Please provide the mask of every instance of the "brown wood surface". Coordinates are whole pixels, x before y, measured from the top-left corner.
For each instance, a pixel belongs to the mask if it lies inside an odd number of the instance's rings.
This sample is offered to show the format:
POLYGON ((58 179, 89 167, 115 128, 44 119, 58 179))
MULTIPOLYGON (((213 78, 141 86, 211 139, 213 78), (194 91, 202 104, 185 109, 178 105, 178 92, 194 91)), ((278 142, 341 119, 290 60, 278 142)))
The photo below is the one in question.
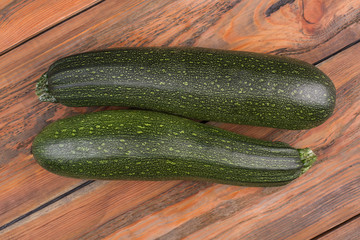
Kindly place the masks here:
POLYGON ((0 4, 0 54, 5 52, 25 41, 30 38, 33 37, 47 29, 88 8, 96 4, 99 0, 84 1, 82 0, 64 0, 60 1, 54 0, 19 1, 13 0, 3 0, 0 4))
MULTIPOLYGON (((309 239, 328 231, 360 213, 360 153, 359 149, 360 105, 360 42, 360 2, 355 0, 341 1, 309 0, 267 1, 263 0, 223 1, 147 1, 143 0, 111 1, 107 0, 69 18, 72 14, 98 1, 77 1, 78 10, 74 10, 74 5, 63 5, 62 12, 41 28, 35 24, 27 30, 33 34, 42 33, 32 38, 19 32, 13 34, 13 40, 7 47, 11 50, 0 56, 0 145, 2 154, 0 160, 0 239, 181 239, 309 239), (338 98, 335 114, 324 124, 314 129, 303 131, 292 131, 210 122, 210 124, 242 134, 269 140, 284 141, 296 147, 312 147, 319 156, 317 163, 309 172, 289 185, 275 188, 254 188, 185 181, 153 182, 109 181, 88 181, 59 177, 44 170, 37 165, 30 153, 31 142, 43 127, 56 120, 67 116, 110 108, 69 108, 59 105, 39 102, 34 93, 35 82, 54 60, 73 53, 97 49, 126 46, 185 46, 183 45, 263 52, 290 56, 316 64, 335 82, 338 98)), ((6 6, 17 6, 20 1, 8 1, 0 2, 0 13, 11 11, 13 17, 20 13, 31 20, 38 16, 43 20, 47 13, 40 9, 38 13, 7 10, 6 6)), ((35 6, 45 1, 21 1, 22 6, 35 6)), ((342 228, 336 228, 339 235, 342 228)), ((15 19, 16 24, 22 22, 15 19)))
POLYGON ((331 240, 335 239, 348 240, 360 239, 360 218, 359 216, 345 222, 345 223, 337 227, 331 231, 325 233, 321 236, 318 237, 317 240, 331 240))

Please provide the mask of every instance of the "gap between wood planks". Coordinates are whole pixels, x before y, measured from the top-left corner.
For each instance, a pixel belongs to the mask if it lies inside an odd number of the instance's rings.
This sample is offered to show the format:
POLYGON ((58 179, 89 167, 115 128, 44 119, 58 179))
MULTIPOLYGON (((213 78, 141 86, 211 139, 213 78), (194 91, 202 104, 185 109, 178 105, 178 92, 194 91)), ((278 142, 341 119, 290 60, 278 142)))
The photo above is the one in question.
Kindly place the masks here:
POLYGON ((59 22, 41 31, 30 37, 25 39, 18 43, 17 43, 1 52, 0 50, 0 56, 4 55, 20 46, 25 43, 29 41, 50 30, 62 24, 68 20, 69 20, 97 6, 105 1, 106 0, 100 0, 99 2, 92 4, 94 5, 89 6, 78 12, 59 22))
POLYGON ((331 228, 315 237, 310 240, 316 240, 320 239, 319 240, 323 237, 324 237, 330 233, 356 220, 359 218, 360 218, 360 214, 358 214, 341 223, 331 228))
POLYGON ((89 185, 94 182, 96 181, 94 180, 89 180, 68 191, 43 204, 36 208, 28 212, 9 222, 0 227, 0 231, 1 231, 10 226, 41 210, 49 206, 62 199, 79 190, 89 185))
MULTIPOLYGON (((90 185, 96 181, 94 180, 89 180, 85 182, 62 194, 35 208, 32 210, 20 216, 1 226, 0 227, 0 231, 1 231, 9 227, 39 211, 51 205, 80 190, 90 185)), ((0 53, 0 56, 4 55, 18 47, 23 44, 54 28, 59 25, 62 24, 68 20, 73 18, 79 15, 92 8, 97 6, 106 0, 101 0, 101 1, 89 7, 50 27, 40 32, 18 44, 11 47, 3 52, 0 53)), ((351 217, 347 220, 333 227, 313 238, 315 240, 325 236, 331 232, 355 220, 360 217, 360 213, 356 215, 351 217)), ((313 63, 315 66, 327 60, 344 51, 357 44, 360 44, 360 38, 335 52, 313 63)), ((200 121, 200 123, 206 124, 209 121, 200 121)))
POLYGON ((360 39, 359 39, 355 41, 354 42, 349 44, 335 52, 319 60, 312 64, 316 66, 317 65, 331 58, 339 53, 344 51, 357 44, 360 43, 360 39))

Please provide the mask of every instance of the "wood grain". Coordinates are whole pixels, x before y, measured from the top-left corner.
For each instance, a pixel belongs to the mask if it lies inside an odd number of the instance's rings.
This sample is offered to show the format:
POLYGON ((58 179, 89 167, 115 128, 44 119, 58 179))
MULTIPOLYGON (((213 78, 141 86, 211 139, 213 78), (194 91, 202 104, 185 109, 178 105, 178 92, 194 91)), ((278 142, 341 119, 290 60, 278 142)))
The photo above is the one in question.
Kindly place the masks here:
MULTIPOLYGON (((34 85, 36 80, 54 60, 70 54, 90 50, 124 46, 151 46, 176 45, 197 46, 265 52, 288 55, 313 63, 336 52, 347 45, 360 39, 359 1, 198 1, 138 1, 106 1, 29 40, 0 57, 0 146, 3 153, 0 157, 0 226, 9 222, 83 183, 79 180, 63 178, 42 170, 34 161, 30 153, 31 142, 36 134, 49 123, 63 117, 106 108, 68 108, 53 104, 39 103, 34 93, 34 85), (312 24, 302 20, 304 11, 307 20, 311 18, 312 24), (308 16, 316 15, 320 10, 321 16, 314 19, 308 16), (316 11, 308 5, 316 5, 316 11)), ((283 188, 266 189, 233 187, 192 182, 95 182, 10 226, 3 231, 3 238, 12 236, 25 240, 24 232, 31 233, 34 238, 53 237, 60 232, 66 232, 68 238, 98 239, 96 237, 139 236, 161 236, 171 239, 181 236, 197 237, 207 231, 209 237, 215 233, 219 238, 228 234, 242 234, 250 239, 258 233, 250 226, 267 223, 270 219, 269 211, 277 212, 280 224, 289 224, 303 214, 307 215, 293 232, 294 236, 314 236, 336 225, 360 211, 356 206, 350 209, 351 201, 358 203, 358 159, 354 158, 359 141, 356 129, 359 125, 359 99, 358 84, 359 74, 358 53, 360 49, 358 44, 319 65, 335 82, 339 97, 336 113, 327 123, 310 131, 288 131, 226 124, 210 123, 232 131, 269 140, 282 140, 299 147, 312 146, 321 157, 311 173, 300 181, 283 188), (329 206, 339 205, 328 213, 331 219, 325 217, 320 206, 330 200, 329 206), (312 227, 305 222, 309 218, 317 219, 324 225, 312 227), (316 196, 320 198, 315 206, 306 196, 316 196), (349 200, 331 195, 343 191, 349 200), (62 228, 64 221, 69 229, 79 227, 78 231, 66 231, 62 228), (296 204, 304 205, 309 204, 305 211, 295 208, 296 204), (152 219, 164 227, 155 230, 152 219), (125 193, 130 194, 131 198, 118 199, 125 193), (104 206, 103 203, 110 193, 112 198, 104 206), (280 195, 283 205, 276 202, 280 195), (129 191, 133 186, 139 193, 129 191), (321 183, 319 188, 311 182, 321 183), (332 190, 328 187, 332 185, 336 187, 332 190), (290 217, 286 219, 286 210, 290 217), (346 210, 341 213, 341 207, 346 210)), ((276 233, 269 233, 269 237, 277 237, 276 233)), ((267 235, 269 229, 259 234, 267 235)))
POLYGON ((7 0, 5 1, 1 1, 0 6, 0 39, 3 39, 0 43, 0 55, 30 38, 36 35, 78 13, 92 6, 101 0, 82 1, 84 0, 64 0, 60 1, 52 0, 20 1, 12 0, 7 0))
MULTIPOLYGON (((337 44, 345 41, 349 44, 352 40, 342 35, 345 31, 347 36, 354 35, 355 39, 359 39, 360 2, 356 1, 316 0, 290 0, 286 1, 241 1, 233 10, 231 15, 225 16, 212 27, 214 31, 201 34, 194 43, 205 46, 238 50, 257 51, 281 55, 291 56, 309 61, 319 60, 333 53, 330 46, 332 44, 337 44)), ((176 42, 176 44, 182 44, 181 40, 176 42)))
MULTIPOLYGON (((19 239, 33 238, 54 239, 54 232, 62 232, 61 239, 76 239, 83 234, 100 226, 104 223, 104 220, 109 220, 115 218, 119 212, 113 209, 121 209, 120 214, 127 211, 131 211, 134 205, 141 205, 149 199, 158 198, 166 191, 177 185, 179 182, 171 181, 164 183, 154 182, 146 183, 146 185, 142 182, 114 182, 96 181, 95 183, 77 192, 72 196, 48 208, 38 212, 22 223, 18 225, 13 225, 6 230, 2 237, 6 239, 10 238, 19 239), (37 226, 33 225, 34 221, 41 223, 37 226), (87 207, 92 205, 92 211, 87 207), (72 212, 71 216, 66 214, 72 212)), ((193 187, 192 193, 198 191, 202 188, 193 187)), ((136 217, 128 215, 129 219, 136 217)), ((186 195, 180 196, 185 197, 186 195)))
POLYGON ((348 240, 359 239, 360 237, 360 216, 358 216, 353 219, 350 220, 338 227, 337 227, 328 233, 325 234, 315 239, 318 240, 330 240, 335 239, 348 240))

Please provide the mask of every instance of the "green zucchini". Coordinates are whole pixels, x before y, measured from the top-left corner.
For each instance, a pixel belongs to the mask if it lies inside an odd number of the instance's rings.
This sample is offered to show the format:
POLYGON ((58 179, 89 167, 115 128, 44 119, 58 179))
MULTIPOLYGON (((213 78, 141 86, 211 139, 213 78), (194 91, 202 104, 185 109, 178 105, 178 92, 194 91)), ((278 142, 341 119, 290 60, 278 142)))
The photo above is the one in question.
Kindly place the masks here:
POLYGON ((276 186, 285 184, 295 179, 310 168, 317 156, 309 149, 295 149, 284 143, 264 141, 243 136, 218 128, 173 115, 157 112, 141 110, 113 110, 90 113, 59 120, 46 127, 35 139, 32 146, 32 153, 39 164, 46 169, 56 174, 69 177, 87 179, 124 180, 196 180, 235 185, 266 186, 276 186))
POLYGON ((323 123, 333 112, 335 104, 335 87, 329 78, 313 65, 298 60, 282 57, 255 53, 219 50, 200 48, 122 48, 112 50, 84 53, 66 57, 53 63, 45 74, 39 79, 36 90, 41 101, 57 102, 69 106, 120 106, 159 111, 200 120, 213 121, 288 129, 305 129, 314 127, 323 123))

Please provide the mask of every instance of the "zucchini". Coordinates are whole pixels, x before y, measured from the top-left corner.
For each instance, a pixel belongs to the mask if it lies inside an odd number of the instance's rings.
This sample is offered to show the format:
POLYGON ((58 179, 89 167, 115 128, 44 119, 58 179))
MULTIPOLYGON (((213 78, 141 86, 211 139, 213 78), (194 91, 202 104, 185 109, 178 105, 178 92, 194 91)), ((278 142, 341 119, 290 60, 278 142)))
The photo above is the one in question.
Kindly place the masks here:
POLYGON ((32 153, 39 164, 44 168, 56 174, 69 177, 85 179, 124 180, 193 180, 206 181, 234 185, 263 186, 276 186, 285 184, 295 179, 308 170, 316 159, 315 154, 309 149, 295 149, 284 143, 264 141, 243 136, 218 128, 173 115, 157 112, 142 110, 110 110, 80 115, 56 121, 45 128, 35 139, 32 146, 32 153))
POLYGON ((297 60, 289 58, 256 53, 197 48, 121 48, 112 50, 83 53, 66 57, 59 60, 52 64, 46 73, 42 75, 37 84, 37 93, 41 101, 57 102, 67 106, 79 107, 84 106, 119 106, 137 108, 164 112, 200 120, 224 122, 287 129, 308 129, 319 125, 325 121, 333 112, 335 104, 335 87, 329 78, 313 65, 297 60))

